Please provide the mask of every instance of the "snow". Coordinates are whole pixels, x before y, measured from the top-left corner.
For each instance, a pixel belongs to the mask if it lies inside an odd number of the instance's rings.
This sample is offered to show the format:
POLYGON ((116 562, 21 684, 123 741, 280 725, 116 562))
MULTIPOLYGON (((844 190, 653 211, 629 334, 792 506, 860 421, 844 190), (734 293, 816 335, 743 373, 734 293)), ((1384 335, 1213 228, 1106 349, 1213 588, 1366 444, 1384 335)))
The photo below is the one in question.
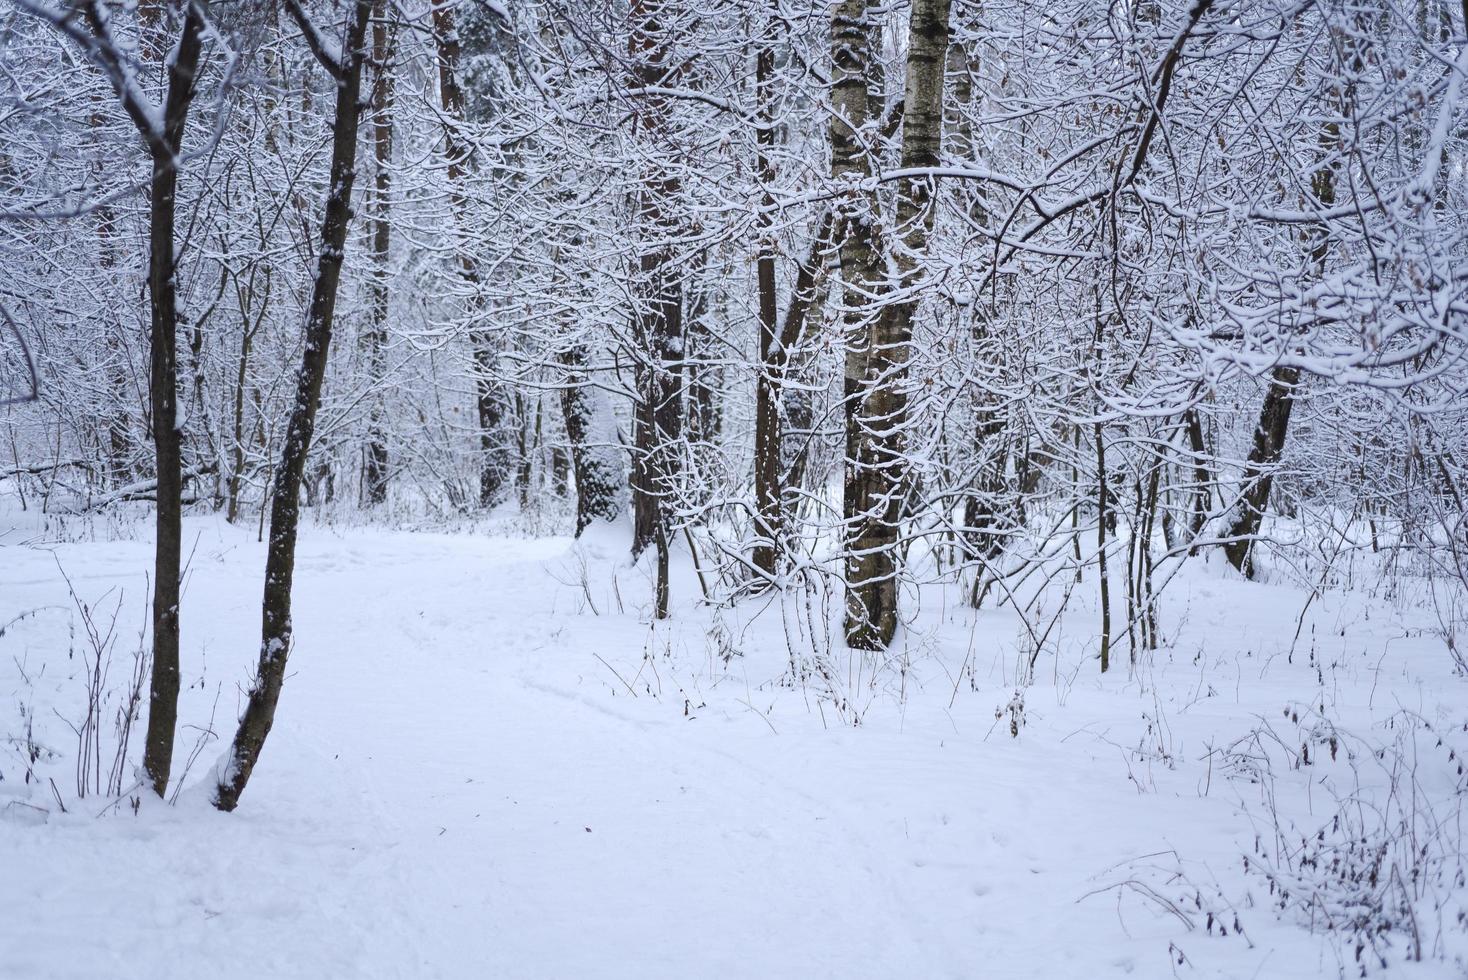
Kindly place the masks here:
MULTIPOLYGON (((1250 584, 1196 560, 1167 588, 1160 618, 1167 645, 1135 671, 1096 672, 1092 605, 1081 599, 1062 617, 1057 648, 1038 657, 1033 684, 1016 684, 1020 623, 1009 611, 971 611, 937 591, 906 597, 919 614, 887 668, 832 648, 832 680, 781 685, 797 612, 764 595, 719 612, 701 606, 686 553, 675 563, 673 620, 651 625, 648 567, 628 567, 603 531, 595 542, 308 525, 299 539, 293 651, 277 722, 236 813, 209 808, 210 763, 224 752, 258 648, 263 548, 250 528, 194 517, 186 521, 182 699, 175 778, 213 724, 175 805, 75 797, 73 720, 83 710, 79 655, 68 658, 68 625, 78 620, 57 564, 96 611, 123 599, 111 680, 123 677, 143 614, 152 547, 146 533, 58 544, 33 528, 0 535, 0 623, 38 609, 0 634, 0 977, 977 977, 1356 977, 1349 951, 1271 910, 1264 882, 1241 868, 1267 818, 1262 786, 1229 773, 1222 750, 1267 723, 1286 743, 1308 737, 1318 707, 1352 737, 1389 745, 1387 722, 1408 708, 1455 745, 1467 743, 1468 687, 1415 603, 1338 589, 1316 599, 1283 581, 1250 584), (21 704, 53 755, 34 769, 59 787, 26 785, 14 739, 25 732, 21 704), (1143 897, 1143 886, 1182 905, 1180 917, 1143 897), (1209 908, 1230 934, 1204 928, 1209 908)), ((1289 819, 1328 821, 1346 770, 1345 755, 1295 771, 1279 763, 1270 792, 1289 819)), ((1444 959, 1374 966, 1368 976, 1462 977, 1468 945, 1447 919, 1444 959)), ((1417 770, 1429 798, 1442 802, 1462 783, 1424 740, 1417 770)), ((0 514, 0 533, 26 516, 0 514)))

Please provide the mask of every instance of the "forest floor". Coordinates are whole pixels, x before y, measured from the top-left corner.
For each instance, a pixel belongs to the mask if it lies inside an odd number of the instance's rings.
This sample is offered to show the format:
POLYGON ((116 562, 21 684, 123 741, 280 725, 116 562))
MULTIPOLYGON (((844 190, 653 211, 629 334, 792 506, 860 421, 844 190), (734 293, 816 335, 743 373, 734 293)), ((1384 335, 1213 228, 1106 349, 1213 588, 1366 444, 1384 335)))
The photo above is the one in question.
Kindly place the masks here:
POLYGON ((1106 676, 1095 661, 1096 599, 1083 584, 1023 678, 1033 644, 1013 611, 967 609, 954 589, 906 597, 917 617, 884 663, 812 645, 799 631, 823 610, 761 596, 717 612, 703 605, 687 558, 678 564, 671 621, 649 624, 649 579, 609 542, 314 526, 302 531, 297 569, 295 646, 276 724, 238 812, 220 815, 208 806, 209 771, 227 743, 257 651, 263 549, 253 531, 209 518, 187 520, 183 627, 184 691, 175 773, 188 772, 175 806, 77 792, 91 651, 78 599, 103 628, 118 613, 95 749, 104 785, 115 754, 113 722, 146 616, 149 535, 43 531, 8 512, 0 523, 0 697, 0 977, 8 978, 973 977, 1015 978, 1360 976, 1463 977, 1468 961, 1460 751, 1468 750, 1468 680, 1456 673, 1422 589, 1386 587, 1371 568, 1337 569, 1343 584, 1318 596, 1287 582, 1251 583, 1200 559, 1170 583, 1160 605, 1162 645, 1130 666, 1124 640, 1106 676), (1350 918, 1393 925, 1357 955, 1350 918), (790 676, 792 646, 815 668, 790 676))

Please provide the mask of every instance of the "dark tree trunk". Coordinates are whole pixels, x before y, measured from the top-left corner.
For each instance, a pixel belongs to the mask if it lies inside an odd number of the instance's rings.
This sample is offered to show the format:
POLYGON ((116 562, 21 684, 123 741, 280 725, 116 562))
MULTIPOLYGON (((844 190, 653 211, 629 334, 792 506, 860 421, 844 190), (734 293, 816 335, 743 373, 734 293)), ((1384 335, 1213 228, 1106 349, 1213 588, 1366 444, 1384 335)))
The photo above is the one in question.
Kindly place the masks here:
POLYGON ((576 537, 596 520, 615 521, 623 511, 622 497, 625 475, 622 463, 623 451, 615 442, 615 421, 609 417, 609 407, 602 404, 605 397, 588 383, 584 352, 576 350, 562 355, 561 362, 567 372, 559 393, 576 486, 576 537))
MULTIPOLYGON (((495 352, 490 334, 477 324, 485 315, 479 266, 471 251, 461 246, 458 253, 460 275, 470 290, 469 311, 474 327, 469 336, 473 352, 476 419, 478 424, 480 453, 479 506, 487 508, 498 504, 513 469, 504 428, 506 398, 494 376, 495 352)), ((432 13, 434 42, 437 56, 440 103, 449 124, 445 128, 445 151, 453 217, 456 225, 463 226, 467 202, 462 189, 468 178, 469 150, 462 142, 458 128, 465 119, 465 100, 460 78, 461 47, 452 0, 434 0, 432 13)))
MULTIPOLYGON (((1225 555, 1230 563, 1248 578, 1255 577, 1255 541, 1268 506, 1274 473, 1285 447, 1294 398, 1301 374, 1298 367, 1278 366, 1270 372, 1270 381, 1255 430, 1253 443, 1245 468, 1243 486, 1230 526, 1226 531, 1225 555)), ((1322 154, 1326 161, 1311 174, 1311 189, 1316 205, 1325 209, 1336 203, 1336 173, 1331 158, 1341 144, 1340 124, 1328 121, 1319 136, 1322 154)), ((1328 227, 1308 227, 1304 232, 1304 244, 1315 275, 1324 276, 1331 240, 1328 227)), ((1348 48, 1353 52, 1352 71, 1359 72, 1363 67, 1361 48, 1352 42, 1340 47, 1332 47, 1332 53, 1338 55, 1348 48)), ((1342 101, 1349 103, 1354 97, 1348 87, 1342 101)))
POLYGON ((1201 420, 1196 409, 1189 408, 1184 418, 1193 468, 1193 505, 1188 528, 1193 539, 1198 538, 1203 532, 1211 505, 1211 474, 1207 463, 1208 455, 1201 420))
POLYGON ((1114 530, 1114 518, 1111 513, 1105 450, 1104 428, 1102 422, 1093 423, 1097 469, 1097 526, 1099 597, 1101 618, 1100 637, 1100 669, 1104 674, 1109 668, 1111 637, 1110 584, 1108 571, 1107 538, 1108 529, 1114 530))
POLYGON ((377 0, 372 29, 372 47, 375 72, 372 93, 372 133, 375 168, 372 233, 373 277, 369 287, 369 326, 363 338, 369 381, 375 390, 370 395, 367 441, 364 449, 363 498, 369 507, 386 501, 389 474, 389 459, 386 441, 382 386, 388 329, 391 231, 390 212, 391 169, 393 146, 392 108, 394 88, 391 62, 395 45, 395 30, 387 23, 388 9, 385 0, 377 0))
MULTIPOLYGON (((677 474, 677 442, 683 437, 683 373, 684 349, 682 272, 675 263, 671 240, 677 232, 671 209, 681 186, 675 174, 650 166, 640 176, 636 203, 639 241, 638 300, 634 325, 637 401, 634 425, 633 465, 630 485, 634 523, 631 553, 635 557, 651 544, 659 548, 659 591, 667 587, 661 575, 666 567, 667 527, 663 500, 677 474)), ((666 0, 633 0, 627 13, 630 19, 629 46, 633 83, 645 90, 666 85, 677 75, 667 21, 676 12, 666 0)), ((666 134, 670 109, 666 95, 644 90, 637 98, 632 121, 642 132, 658 135, 666 134)))
MULTIPOLYGON (((357 0, 351 13, 340 64, 323 51, 316 54, 337 80, 330 179, 295 400, 288 422, 274 484, 262 606, 262 639, 256 675, 230 751, 228 767, 219 776, 214 805, 225 812, 236 808, 272 726, 283 683, 292 634, 291 600, 302 481, 324 379, 351 207, 351 195, 356 173, 362 66, 365 60, 364 40, 373 0, 357 0)), ((289 0, 291 12, 311 37, 297 0, 289 0)))
POLYGON ((266 268, 263 296, 257 297, 253 271, 239 301, 242 321, 241 345, 236 367, 235 387, 233 396, 231 461, 226 494, 226 520, 233 524, 239 518, 239 500, 245 462, 245 411, 248 370, 254 339, 262 324, 269 305, 269 299, 273 278, 271 270, 266 268), (254 312, 257 302, 259 312, 254 312))
POLYGON ((474 348, 476 412, 479 432, 480 454, 479 507, 491 508, 499 502, 511 471, 510 461, 505 450, 506 415, 503 392, 494 379, 494 353, 487 336, 475 331, 470 337, 474 348))
POLYGON ((514 476, 519 505, 522 513, 530 509, 536 471, 534 460, 541 443, 541 419, 539 397, 533 397, 517 396, 518 463, 514 476))
POLYGON ((1284 450, 1293 403, 1293 394, 1300 377, 1299 368, 1279 367, 1271 372, 1269 385, 1254 433, 1254 438, 1243 476, 1243 488, 1231 522, 1225 533, 1224 555, 1235 568, 1251 579, 1254 574, 1254 544, 1269 502, 1274 472, 1284 450))
POLYGON ((807 259, 800 265, 785 315, 775 334, 774 255, 769 254, 767 291, 763 256, 760 261, 761 373, 756 394, 755 465, 756 531, 760 538, 752 556, 755 566, 768 575, 774 574, 785 536, 785 498, 791 479, 799 473, 787 468, 785 438, 785 381, 791 366, 791 354, 802 341, 811 310, 816 305, 820 278, 825 265, 822 253, 829 247, 835 218, 834 212, 826 211, 818 222, 807 259))
POLYGON ((552 446, 550 451, 552 478, 555 493, 563 497, 569 496, 571 488, 571 455, 568 448, 560 446, 552 446))
POLYGON ((635 558, 647 547, 667 538, 659 532, 665 518, 662 501, 676 473, 676 442, 681 438, 683 425, 682 377, 680 348, 682 339, 681 286, 676 280, 669 255, 661 252, 643 256, 641 266, 645 280, 652 283, 650 310, 638 316, 641 321, 636 332, 645 354, 636 371, 638 397, 634 421, 634 447, 631 486, 634 523, 632 553, 635 558))
POLYGON ((180 682, 179 627, 182 485, 181 435, 177 426, 177 324, 175 220, 178 160, 202 47, 204 3, 188 4, 177 52, 169 67, 161 144, 151 145, 153 172, 150 188, 150 375, 152 431, 155 446, 157 490, 154 590, 152 609, 153 649, 148 720, 143 765, 147 779, 161 797, 170 778, 180 682))
POLYGON ((978 408, 980 419, 976 429, 975 449, 982 454, 988 446, 995 448, 976 474, 972 493, 965 498, 963 538, 964 553, 970 561, 990 562, 1001 553, 1004 539, 1001 526, 1004 522, 1007 486, 1005 476, 1007 465, 1007 447, 998 445, 997 441, 1003 430, 1005 420, 991 407, 978 408))
POLYGON ((767 21, 756 57, 755 95, 759 127, 756 133, 758 173, 765 189, 758 219, 758 253, 756 263, 758 302, 760 370, 756 384, 754 472, 756 542, 752 556, 754 566, 767 576, 774 576, 783 533, 781 437, 782 423, 779 401, 780 370, 786 357, 779 336, 773 197, 770 190, 776 177, 770 155, 774 148, 773 106, 769 87, 773 82, 775 17, 770 16, 767 21))

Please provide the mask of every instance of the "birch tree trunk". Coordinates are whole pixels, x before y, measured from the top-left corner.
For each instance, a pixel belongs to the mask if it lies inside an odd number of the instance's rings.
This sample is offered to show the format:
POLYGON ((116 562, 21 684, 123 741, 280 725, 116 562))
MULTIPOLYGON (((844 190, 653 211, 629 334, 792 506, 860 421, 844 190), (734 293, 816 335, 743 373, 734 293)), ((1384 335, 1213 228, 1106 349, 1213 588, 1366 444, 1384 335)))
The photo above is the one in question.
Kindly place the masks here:
MULTIPOLYGON (((843 200, 838 223, 838 259, 842 282, 840 309, 845 356, 843 391, 845 454, 843 494, 843 518, 848 534, 859 513, 856 459, 859 445, 858 406, 866 367, 871 299, 877 291, 880 277, 875 228, 878 207, 874 193, 850 189, 843 200)), ((870 138, 868 89, 874 67, 872 32, 878 6, 877 0, 842 0, 832 13, 832 115, 829 126, 832 180, 839 186, 871 177, 872 169, 866 146, 870 138)))
MULTIPOLYGON (((903 297, 882 307, 871 328, 854 416, 854 449, 847 460, 849 486, 846 571, 847 593, 845 632, 849 645, 863 649, 885 649, 896 630, 901 504, 909 479, 904 434, 908 423, 906 381, 917 298, 912 290, 918 279, 932 221, 932 177, 916 177, 900 184, 895 226, 899 235, 892 260, 903 297)), ((942 101, 948 36, 949 0, 912 0, 910 19, 901 159, 903 169, 933 167, 938 163, 943 128, 942 101)))

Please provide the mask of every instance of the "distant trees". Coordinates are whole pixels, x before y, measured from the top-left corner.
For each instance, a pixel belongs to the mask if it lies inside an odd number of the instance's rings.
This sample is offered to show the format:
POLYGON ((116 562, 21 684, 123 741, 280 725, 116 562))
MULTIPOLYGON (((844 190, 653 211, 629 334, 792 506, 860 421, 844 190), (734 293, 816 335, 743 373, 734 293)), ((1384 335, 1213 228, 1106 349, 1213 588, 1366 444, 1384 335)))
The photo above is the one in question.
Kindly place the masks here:
POLYGON ((1354 2, 1221 7, 1210 0, 1129 4, 842 0, 829 6, 541 0, 508 6, 318 0, 224 8, 190 0, 125 5, 14 0, 0 31, 6 144, 0 154, 2 298, 41 367, 41 400, 0 415, 5 481, 45 507, 81 510, 138 495, 157 499, 153 704, 146 770, 162 790, 176 677, 180 514, 187 505, 271 524, 260 663, 220 800, 233 806, 269 729, 290 642, 290 580, 301 507, 440 520, 495 511, 536 531, 622 524, 633 560, 652 563, 651 615, 673 614, 672 555, 691 550, 710 600, 731 602, 754 590, 834 599, 833 636, 864 652, 901 642, 905 597, 930 584, 1030 613, 1039 581, 1094 584, 1102 665, 1157 643, 1159 570, 1216 553, 1248 575, 1323 529, 1452 561, 1464 433, 1468 74, 1460 5, 1354 2))

